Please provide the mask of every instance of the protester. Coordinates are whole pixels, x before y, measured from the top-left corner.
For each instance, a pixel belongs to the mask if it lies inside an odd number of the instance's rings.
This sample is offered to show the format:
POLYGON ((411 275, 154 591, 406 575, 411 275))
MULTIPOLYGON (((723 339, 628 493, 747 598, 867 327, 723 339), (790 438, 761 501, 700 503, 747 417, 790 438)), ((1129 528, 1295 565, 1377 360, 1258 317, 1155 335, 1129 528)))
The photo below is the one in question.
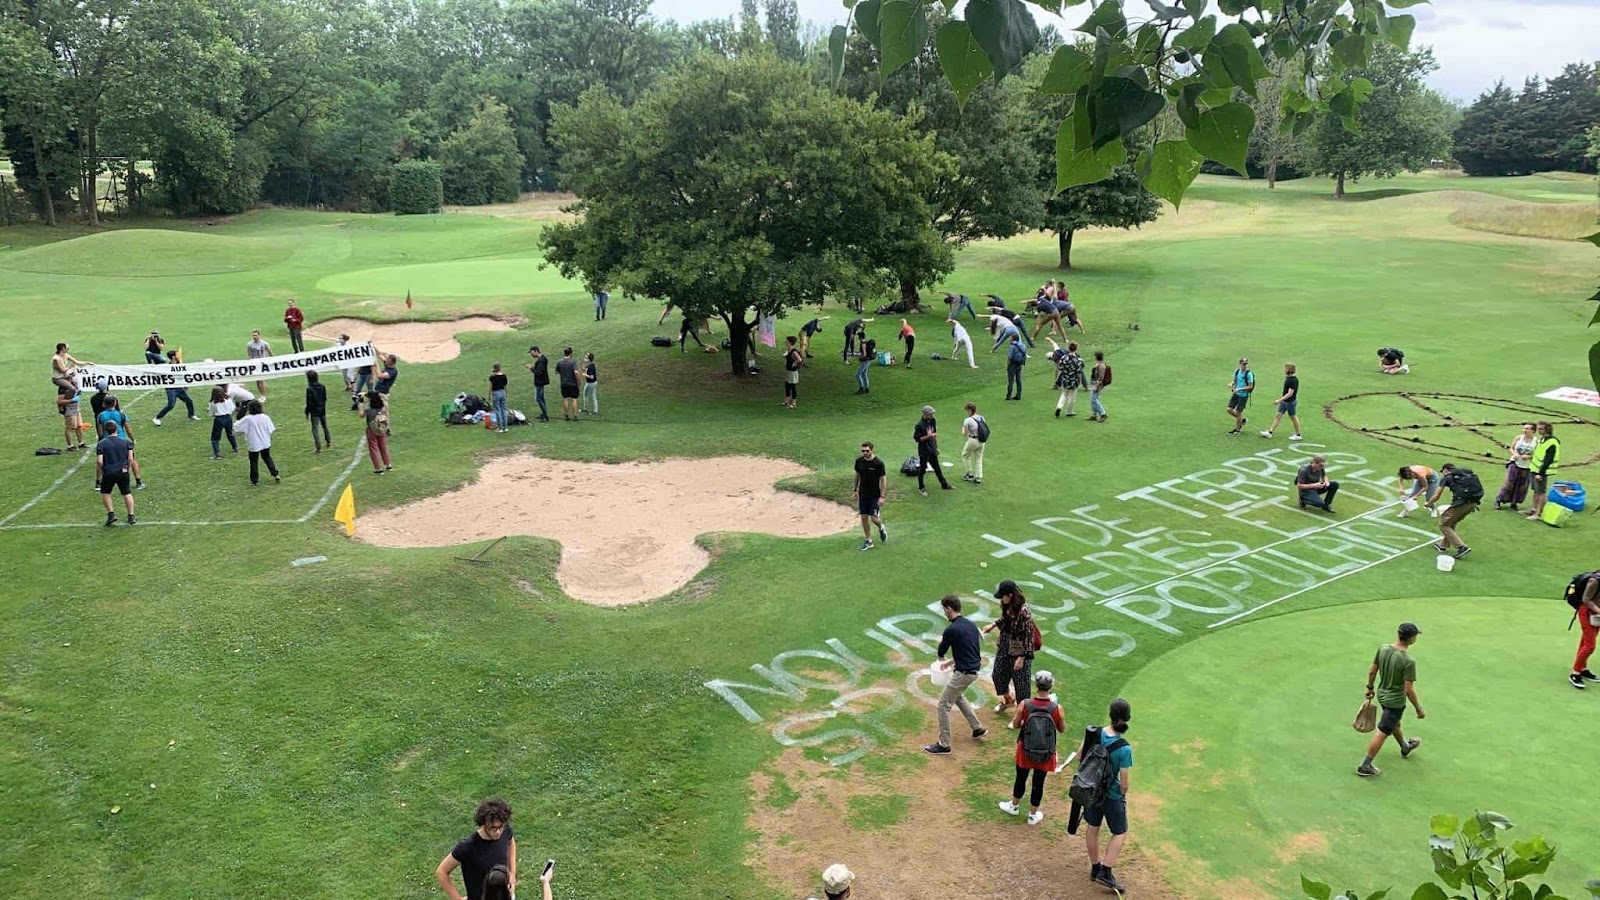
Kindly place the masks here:
POLYGON ((925 474, 931 467, 944 491, 953 489, 943 474, 938 456, 937 435, 937 425, 934 416, 935 410, 931 405, 925 405, 922 409, 920 417, 914 428, 914 434, 920 465, 918 472, 918 491, 923 497, 927 496, 925 485, 925 474))
POLYGON ((963 479, 981 485, 983 474, 983 460, 988 434, 988 427, 985 418, 978 414, 976 404, 969 402, 964 406, 968 416, 962 422, 962 433, 965 439, 961 454, 964 470, 963 479))
POLYGON ((497 866, 507 867, 508 886, 513 892, 516 886, 517 850, 514 833, 510 825, 512 810, 503 798, 496 797, 480 802, 474 813, 474 832, 456 844, 437 866, 435 873, 439 885, 450 900, 463 900, 463 895, 455 887, 451 874, 459 867, 466 900, 483 900, 483 888, 487 875, 497 866))
POLYGON ((225 434, 234 453, 238 453, 238 445, 233 430, 235 406, 234 401, 229 397, 226 385, 213 386, 208 404, 208 410, 212 418, 211 445, 213 451, 212 460, 222 460, 220 452, 220 438, 225 434))
POLYGON ((609 299, 609 291, 602 289, 594 292, 595 314, 595 321, 601 321, 606 318, 609 299))
POLYGON ((961 614, 962 606, 959 597, 947 594, 941 600, 941 610, 949 623, 944 631, 937 649, 938 667, 945 670, 953 669, 947 683, 942 690, 938 704, 939 737, 937 742, 923 747, 927 753, 938 755, 951 753, 949 711, 952 705, 958 707, 971 729, 972 737, 977 740, 987 734, 964 695, 967 688, 977 679, 981 662, 981 637, 976 626, 961 614), (947 652, 952 653, 952 661, 943 661, 947 652))
POLYGON ((1106 421, 1108 417, 1100 398, 1104 389, 1112 383, 1113 375, 1111 368, 1106 362, 1102 350, 1094 353, 1095 364, 1091 369, 1089 386, 1090 390, 1091 421, 1102 422, 1106 421))
POLYGON ((83 442, 83 425, 81 416, 80 393, 77 389, 57 387, 57 406, 59 414, 63 417, 63 425, 66 442, 65 451, 86 449, 88 445, 83 442))
POLYGON ((580 391, 580 412, 595 415, 599 415, 598 396, 598 374, 594 354, 590 352, 583 357, 582 375, 583 379, 580 391))
POLYGON ((368 386, 374 384, 374 367, 371 362, 357 367, 354 382, 351 392, 351 411, 357 411, 360 399, 365 393, 368 386))
POLYGON ((784 365, 785 373, 783 407, 793 409, 797 407, 797 388, 800 377, 800 370, 804 363, 804 355, 798 348, 798 341, 795 336, 786 337, 786 349, 784 355, 784 365))
MULTIPOLYGON (((353 396, 356 389, 355 384, 357 373, 360 367, 350 367, 341 369, 346 392, 353 396)), ((348 334, 341 333, 336 342, 335 346, 344 346, 348 345, 350 338, 348 334)))
POLYGON ((1076 342, 1069 341, 1065 350, 1051 338, 1047 336, 1046 340, 1050 343, 1053 349, 1046 357, 1056 364, 1056 379, 1053 385, 1060 391, 1054 414, 1058 418, 1062 416, 1065 409, 1065 416, 1075 417, 1075 403, 1078 392, 1084 384, 1084 365, 1076 342))
POLYGON ((1380 371, 1385 374, 1406 374, 1410 372, 1409 365, 1404 362, 1404 352, 1395 348, 1380 348, 1375 352, 1379 360, 1380 371))
POLYGON ((1249 368, 1249 359, 1241 358, 1231 383, 1231 393, 1226 412, 1236 421, 1234 427, 1228 434, 1235 435, 1240 434, 1247 420, 1244 415, 1245 410, 1255 386, 1255 375, 1249 368))
POLYGON ((147 337, 144 348, 144 355, 148 364, 161 364, 165 358, 165 344, 158 331, 152 330, 147 337))
POLYGON ((974 369, 978 368, 975 363, 971 337, 965 328, 954 318, 949 318, 946 322, 952 326, 953 347, 951 355, 951 359, 959 359, 960 354, 965 353, 969 363, 969 368, 974 369))
POLYGON ((241 385, 229 383, 224 385, 225 391, 235 407, 234 416, 236 421, 248 413, 249 404, 257 398, 241 385))
POLYGON ((1047 671, 1042 671, 1032 678, 1034 689, 1033 696, 1022 700, 1011 721, 1011 728, 1018 730, 1015 754, 1015 778, 1010 799, 998 803, 1001 810, 1013 816, 1020 814, 1020 802, 1031 775, 1030 810, 1027 820, 1028 825, 1037 825, 1043 818, 1041 807, 1046 777, 1059 767, 1056 751, 1058 734, 1066 729, 1061 708, 1051 695, 1054 687, 1053 675, 1047 671))
POLYGON ((540 410, 538 421, 543 422, 549 422, 548 411, 545 398, 545 389, 550 383, 548 358, 542 354, 539 346, 535 345, 530 347, 528 353, 534 358, 534 362, 526 366, 533 376, 536 402, 540 410))
MULTIPOLYGON (((1413 500, 1421 496, 1421 501, 1432 515, 1438 516, 1438 510, 1432 499, 1436 493, 1439 483, 1439 476, 1431 467, 1413 464, 1399 468, 1397 474, 1400 485, 1400 494, 1402 501, 1413 500)), ((1403 505, 1397 517, 1406 518, 1409 512, 1403 505)))
POLYGON ((100 379, 95 382, 96 391, 90 398, 91 413, 95 427, 97 440, 103 436, 100 423, 100 416, 105 410, 107 400, 112 396, 108 391, 108 382, 104 379, 100 379))
POLYGON ((1536 426, 1538 441, 1535 447, 1531 461, 1531 485, 1532 499, 1529 513, 1524 514, 1528 519, 1540 519, 1548 499, 1549 486, 1557 472, 1560 459, 1560 441, 1553 435, 1553 426, 1548 421, 1539 421, 1536 426))
POLYGON ((1109 725, 1098 730, 1098 740, 1104 748, 1109 765, 1104 795, 1099 804, 1086 807, 1083 812, 1083 820, 1086 825, 1085 842, 1091 865, 1091 880, 1114 891, 1123 892, 1123 886, 1115 877, 1113 870, 1128 833, 1127 798, 1130 788, 1129 772, 1134 764, 1132 749, 1125 737, 1131 718, 1131 707, 1125 699, 1117 698, 1110 703, 1108 710, 1109 725), (1112 834, 1102 854, 1098 835, 1103 824, 1112 834))
MULTIPOLYGON (((844 864, 832 864, 822 874, 822 880, 825 900, 844 900, 851 897, 851 889, 855 876, 844 864)), ((814 896, 807 900, 818 900, 814 896)))
MULTIPOLYGON (((166 403, 153 419, 153 424, 158 427, 162 425, 163 418, 181 401, 186 407, 190 421, 199 421, 199 417, 195 413, 195 406, 185 387, 169 387, 165 389, 166 403)), ((166 351, 168 365, 179 365, 178 350, 166 351)))
POLYGON ((1398 627, 1396 642, 1379 648, 1369 669, 1366 688, 1367 700, 1375 699, 1382 712, 1376 732, 1368 744, 1363 762, 1356 771, 1360 777, 1377 777, 1382 771, 1372 764, 1385 740, 1392 736, 1399 747, 1402 758, 1408 758, 1420 745, 1421 739, 1405 740, 1401 726, 1407 700, 1414 708, 1418 719, 1425 719, 1425 713, 1415 692, 1416 664, 1408 652, 1421 632, 1415 624, 1406 621, 1398 627))
POLYGON ((136 524, 134 499, 129 484, 130 471, 136 471, 134 443, 120 434, 116 422, 108 422, 105 427, 105 436, 98 441, 96 447, 96 487, 101 494, 107 517, 104 525, 109 526, 115 525, 117 521, 111 497, 112 489, 118 490, 122 496, 129 526, 136 524))
MULTIPOLYGON (((99 415, 98 421, 102 435, 118 434, 126 440, 130 447, 134 445, 135 438, 129 422, 120 407, 120 399, 113 395, 107 395, 104 401, 105 407, 99 415)), ((131 458, 130 463, 136 489, 143 489, 146 485, 142 480, 139 463, 136 458, 131 458)))
POLYGON ((864 551, 873 548, 872 527, 876 525, 880 542, 887 542, 887 536, 881 515, 881 508, 886 497, 887 470, 882 460, 876 457, 873 443, 869 441, 861 443, 860 454, 854 464, 855 476, 852 491, 852 499, 856 501, 864 538, 860 549, 864 551))
POLYGON ((1326 458, 1319 454, 1311 457, 1308 463, 1297 471, 1296 486, 1299 508, 1314 507, 1330 514, 1334 513, 1332 503, 1340 487, 1339 482, 1328 480, 1325 466, 1326 458))
POLYGON ((812 358, 813 356, 809 349, 810 344, 815 335, 821 332, 822 328, 820 323, 830 318, 829 316, 817 316, 808 321, 800 328, 800 348, 805 358, 812 358))
POLYGON ((297 306, 293 299, 289 299, 283 316, 283 320, 289 335, 292 351, 297 353, 305 351, 302 333, 304 317, 302 312, 297 306))
POLYGON ((259 481, 259 464, 264 463, 275 484, 281 482, 280 475, 271 454, 272 435, 275 431, 275 424, 264 411, 260 400, 251 400, 247 408, 247 414, 236 422, 234 428, 244 437, 250 465, 250 484, 257 485, 259 481))
POLYGON ((509 429, 508 378, 503 372, 500 363, 493 363, 489 377, 490 394, 496 428, 496 433, 507 433, 509 429))
POLYGON ((577 373, 577 362, 573 357, 573 348, 567 346, 563 351, 563 357, 555 366, 557 373, 562 401, 563 420, 574 421, 578 420, 578 401, 580 392, 577 373))
POLYGON ((876 340, 869 338, 863 330, 859 335, 859 355, 856 376, 858 386, 857 395, 870 393, 870 369, 876 357, 876 340))
POLYGON ((1574 605, 1574 619, 1580 626, 1580 639, 1569 680, 1573 687, 1581 690, 1586 689, 1586 682, 1598 679, 1588 667, 1588 662, 1596 649, 1597 639, 1600 635, 1600 570, 1580 576, 1583 586, 1574 596, 1569 595, 1568 602, 1574 605))
POLYGON ((1507 507, 1516 512, 1526 498, 1532 478, 1531 471, 1533 453, 1539 441, 1534 423, 1527 423, 1522 426, 1522 433, 1514 439, 1506 467, 1506 478, 1497 494, 1494 508, 1498 510, 1507 507))
POLYGON ((1022 399, 1023 370, 1028 357, 1027 352, 1022 343, 1020 334, 1013 327, 1007 359, 1006 401, 1022 399))
POLYGON ((305 398, 305 416, 310 425, 314 443, 314 452, 320 455, 324 442, 331 449, 331 436, 328 431, 326 416, 327 395, 325 386, 321 384, 316 370, 305 372, 307 384, 305 398))
POLYGON ((905 356, 904 365, 907 369, 911 368, 911 361, 916 339, 915 330, 906 319, 900 319, 901 325, 899 335, 905 346, 905 356))
POLYGON ((386 400, 390 400, 393 387, 398 377, 397 365, 399 360, 396 355, 378 353, 380 368, 376 371, 373 381, 373 389, 385 396, 386 400))
POLYGON ((1276 412, 1272 421, 1268 428, 1259 434, 1265 438, 1271 438, 1274 431, 1283 418, 1288 415, 1294 430, 1288 440, 1293 441, 1302 441, 1301 426, 1297 414, 1299 382, 1295 364, 1287 362, 1284 366, 1284 380, 1282 393, 1276 402, 1276 412))
MULTIPOLYGON (((263 339, 260 330, 252 330, 251 339, 246 346, 246 358, 252 360, 265 358, 272 355, 270 344, 263 339)), ((257 396, 264 400, 267 396, 267 391, 263 380, 256 380, 257 396)))
POLYGON ((1452 496, 1450 505, 1439 517, 1438 521, 1443 540, 1434 547, 1442 554, 1455 547, 1455 558, 1460 559, 1472 551, 1456 533, 1456 527, 1467 517, 1477 510, 1484 493, 1480 481, 1472 470, 1448 462, 1440 467, 1441 474, 1438 484, 1429 496, 1430 507, 1434 504, 1445 489, 1450 489, 1452 496))
POLYGON ((1028 695, 1032 678, 1032 662, 1034 657, 1033 630, 1035 626, 1031 611, 1027 606, 1026 599, 1014 581, 1008 579, 1000 583, 993 595, 1001 607, 1000 616, 983 629, 983 633, 998 631, 997 642, 991 674, 993 684, 998 700, 995 711, 1000 714, 1028 695))
POLYGON ((56 351, 52 358, 52 382, 59 388, 75 390, 79 387, 76 382, 76 371, 79 366, 90 365, 76 359, 69 351, 69 345, 65 342, 57 342, 56 351))
POLYGON ((381 475, 393 470, 387 446, 387 439, 390 433, 390 424, 388 404, 383 394, 373 391, 368 393, 362 413, 366 423, 365 434, 369 456, 374 467, 374 475, 381 475))

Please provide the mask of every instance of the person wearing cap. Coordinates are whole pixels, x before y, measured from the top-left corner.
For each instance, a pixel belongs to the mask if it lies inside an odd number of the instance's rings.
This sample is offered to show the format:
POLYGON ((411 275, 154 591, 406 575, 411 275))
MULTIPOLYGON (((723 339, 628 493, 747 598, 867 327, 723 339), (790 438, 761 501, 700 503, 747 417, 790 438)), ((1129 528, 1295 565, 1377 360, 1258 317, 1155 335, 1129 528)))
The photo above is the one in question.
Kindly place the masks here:
POLYGON ((528 354, 535 360, 525 367, 532 373, 534 383, 536 402, 540 410, 538 421, 549 422, 548 410, 545 398, 545 388, 550 384, 549 367, 549 359, 543 355, 539 346, 535 345, 529 347, 528 354))
POLYGON ((100 421, 100 415, 105 411, 107 399, 111 396, 108 391, 108 381, 102 377, 94 382, 95 392, 90 398, 91 414, 95 426, 97 440, 104 436, 100 421))
POLYGON ((1375 699, 1382 711, 1376 732, 1369 742, 1364 760, 1355 772, 1362 777, 1373 777, 1382 773, 1372 763, 1386 739, 1392 736, 1399 746, 1402 758, 1409 758, 1421 743, 1420 738, 1406 740, 1400 725, 1408 699, 1414 708, 1418 719, 1425 719, 1425 713, 1415 692, 1416 664, 1408 651, 1421 632, 1415 623, 1405 622, 1397 628, 1397 641, 1379 648, 1369 669, 1366 685, 1366 698, 1375 699))
MULTIPOLYGON (((825 900, 842 900, 851 896, 851 889, 855 876, 844 864, 833 864, 823 871, 822 880, 825 900)), ((813 897, 808 900, 817 900, 813 897)))
POLYGON ((1244 415, 1245 410, 1255 386, 1255 376, 1249 367, 1249 359, 1241 358, 1231 381, 1231 394, 1227 409, 1228 414, 1235 420, 1235 426, 1228 434, 1235 435, 1240 434, 1247 420, 1244 415))
POLYGON ((987 734, 965 696, 966 689, 978 678, 981 664, 981 636, 976 626, 963 616, 960 598, 952 594, 943 597, 940 602, 942 612, 949 623, 943 633, 937 649, 938 668, 951 671, 949 680, 942 690, 938 703, 939 740, 923 748, 929 754, 940 755, 952 753, 949 712, 952 706, 958 707, 972 731, 972 737, 977 740, 987 734), (944 658, 948 651, 953 659, 945 663, 944 658))
POLYGON ((935 409, 930 405, 925 405, 922 409, 920 417, 914 428, 914 434, 920 465, 918 472, 918 491, 923 496, 927 496, 924 479, 927 471, 931 468, 944 491, 953 489, 943 474, 938 456, 937 435, 937 424, 934 417, 935 409))
POLYGON ((1320 454, 1312 456, 1309 462, 1297 471, 1296 481, 1299 508, 1303 509, 1308 506, 1320 509, 1328 513, 1333 514, 1332 504, 1340 487, 1339 482, 1328 479, 1325 467, 1326 458, 1320 454))
MULTIPOLYGON (((1034 689, 1033 696, 1025 699, 1019 704, 1010 725, 1018 731, 1015 759, 1015 778, 1011 798, 998 804, 1001 810, 1012 816, 1019 815, 1021 798, 1031 775, 1030 812, 1027 818, 1028 825, 1036 825, 1044 818, 1040 808, 1043 798, 1045 780, 1058 766, 1054 737, 1050 739, 1048 756, 1039 759, 1025 750, 1024 738, 1028 732, 1028 723, 1035 718, 1047 719, 1056 736, 1065 730, 1063 712, 1052 696, 1054 686, 1053 675, 1047 671, 1041 671, 1032 678, 1034 689)), ((1036 728, 1044 727, 1042 721, 1036 728)))

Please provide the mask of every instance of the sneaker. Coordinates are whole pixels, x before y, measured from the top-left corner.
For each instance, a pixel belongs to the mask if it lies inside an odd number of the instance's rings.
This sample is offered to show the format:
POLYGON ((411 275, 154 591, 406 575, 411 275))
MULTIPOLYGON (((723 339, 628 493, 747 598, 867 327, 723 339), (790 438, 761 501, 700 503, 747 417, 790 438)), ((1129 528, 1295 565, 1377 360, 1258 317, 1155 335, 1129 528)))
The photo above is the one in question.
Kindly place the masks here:
POLYGON ((1044 814, 1040 811, 1035 810, 1030 813, 1027 818, 1027 824, 1032 825, 1037 825, 1044 818, 1044 814))
MULTIPOLYGON (((1580 674, 1574 673, 1569 676, 1569 683, 1575 688, 1581 690, 1586 690, 1586 685, 1584 679, 1580 674)), ((108 525, 112 524, 112 521, 107 521, 108 525)))
POLYGON ((136 482, 136 490, 143 490, 147 485, 141 480, 136 482))
POLYGON ((1090 880, 1097 880, 1103 867, 1101 864, 1096 863, 1091 865, 1090 880))
POLYGON ((974 480, 974 476, 970 473, 966 473, 961 476, 962 480, 970 482, 974 480))
POLYGON ((882 524, 877 527, 880 542, 887 542, 887 537, 886 530, 882 524))
POLYGON ((1454 555, 1456 559, 1462 558, 1472 551, 1469 546, 1463 546, 1458 548, 1454 555))
POLYGON ((213 454, 210 458, 214 461, 220 461, 223 457, 219 454, 213 454))
POLYGON ((1363 764, 1356 769, 1356 775, 1363 777, 1374 777, 1381 774, 1381 770, 1371 765, 1363 764))
POLYGON ((983 483, 981 479, 977 479, 975 478, 973 483, 976 485, 980 485, 983 483))
POLYGON ((953 486, 947 483, 941 484, 941 489, 946 490, 954 490, 953 486))
POLYGON ((107 518, 104 525, 109 527, 115 525, 117 521, 116 517, 114 513, 108 513, 107 518))
POLYGON ((1584 680, 1599 680, 1596 675, 1586 668, 1578 673, 1584 680))
POLYGON ((972 730, 972 739, 980 739, 987 735, 989 729, 985 728, 980 728, 972 730))
POLYGON ((375 475, 381 475, 383 474, 383 470, 381 469, 375 469, 374 472, 375 475))
POLYGON ((387 465, 384 468, 385 473, 394 471, 392 465, 387 465))
POLYGON ((1102 866, 1098 874, 1092 878, 1094 882, 1115 891, 1120 893, 1124 891, 1124 886, 1117 880, 1109 867, 1102 866))
POLYGON ((1402 373, 1409 374, 1411 370, 1408 364, 1400 366, 1400 372, 1402 373))
POLYGON ((1434 549, 1441 554, 1449 553, 1449 548, 1441 542, 1433 544, 1434 549))
POLYGON ((162 424, 162 419, 158 417, 152 419, 152 424, 159 428, 162 424))
POLYGON ((1258 433, 1262 438, 1272 438, 1272 432, 1268 430, 1264 430, 1258 433))
POLYGON ((1298 433, 1290 435, 1289 440, 1292 442, 1298 442, 1303 440, 1303 436, 1298 433))
POLYGON ((1017 816, 1020 812, 1020 808, 1014 800, 1003 801, 997 804, 1000 810, 1012 816, 1017 816))
POLYGON ((136 524, 136 518, 134 514, 129 514, 127 518, 127 525, 131 526, 136 524))
POLYGON ((94 482, 93 490, 96 492, 100 492, 101 485, 99 481, 94 482))
POLYGON ((863 551, 869 550, 874 548, 873 542, 869 540, 863 540, 859 549, 863 551))
MULTIPOLYGON (((1056 408, 1053 415, 1057 418, 1061 417, 1061 408, 1056 408)), ((1006 398, 1009 399, 1011 398, 1006 398)))
POLYGON ((281 478, 277 475, 273 475, 273 480, 275 484, 281 483, 281 478))
POLYGON ((1402 759, 1407 758, 1419 747, 1422 742, 1420 738, 1408 740, 1403 746, 1400 751, 1402 759))
POLYGON ((928 497, 927 490, 919 488, 919 494, 924 497, 928 497))
POLYGON ((200 418, 197 416, 191 415, 187 418, 191 421, 200 421, 200 418))
POLYGON ((939 755, 949 754, 952 752, 949 746, 934 743, 925 746, 924 749, 928 754, 939 755))

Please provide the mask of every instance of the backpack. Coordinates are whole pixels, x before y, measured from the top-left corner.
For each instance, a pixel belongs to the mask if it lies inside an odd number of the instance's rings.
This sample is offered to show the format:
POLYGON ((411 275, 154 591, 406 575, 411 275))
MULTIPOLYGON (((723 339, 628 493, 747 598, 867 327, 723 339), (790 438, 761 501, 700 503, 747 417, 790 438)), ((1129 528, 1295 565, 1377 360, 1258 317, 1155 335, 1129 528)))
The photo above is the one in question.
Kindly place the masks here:
POLYGON ((1048 762, 1055 753, 1057 742, 1057 731, 1053 717, 1058 705, 1052 701, 1041 705, 1029 699, 1029 710, 1021 731, 1019 739, 1023 753, 1032 762, 1042 764, 1048 762))
POLYGON ((1043 636, 1038 626, 1036 621, 1030 618, 1029 622, 1031 631, 1030 640, 1030 652, 1036 653, 1042 649, 1043 643, 1043 636))
POLYGON ((372 424, 374 432, 381 435, 387 435, 390 429, 389 416, 387 408, 378 411, 373 420, 372 424))
POLYGON ((900 467, 902 474, 911 477, 916 477, 922 470, 923 466, 921 458, 917 456, 913 456, 906 459, 900 467))
POLYGON ((655 347, 670 347, 673 342, 670 338, 662 335, 655 335, 650 340, 651 345, 655 347))
POLYGON ((1101 387, 1103 388, 1110 385, 1113 379, 1112 369, 1109 364, 1102 364, 1103 376, 1101 383, 1101 387))
POLYGON ((987 443, 991 433, 985 418, 979 415, 974 417, 976 421, 977 429, 976 436, 981 445, 987 443))
POLYGON ((1575 610, 1579 610, 1583 607, 1582 598, 1583 593, 1589 580, 1600 574, 1596 572, 1586 572, 1574 576, 1566 589, 1564 599, 1568 606, 1575 610))
MULTIPOLYGON (((1484 495, 1484 491, 1480 481, 1472 470, 1458 467, 1455 471, 1462 476, 1461 487, 1459 495, 1462 499, 1472 502, 1480 501, 1484 495)), ((1452 495, 1457 495, 1457 491, 1452 491, 1452 495)))
POLYGON ((1027 353, 1021 342, 1013 342, 1008 353, 1008 361, 1018 365, 1025 365, 1027 358, 1027 353))
POLYGON ((1110 786, 1114 768, 1109 755, 1116 750, 1126 746, 1128 742, 1120 737, 1109 744, 1102 742, 1100 729, 1094 729, 1094 734, 1080 761, 1068 791, 1070 799, 1075 803, 1087 808, 1102 806, 1110 786))

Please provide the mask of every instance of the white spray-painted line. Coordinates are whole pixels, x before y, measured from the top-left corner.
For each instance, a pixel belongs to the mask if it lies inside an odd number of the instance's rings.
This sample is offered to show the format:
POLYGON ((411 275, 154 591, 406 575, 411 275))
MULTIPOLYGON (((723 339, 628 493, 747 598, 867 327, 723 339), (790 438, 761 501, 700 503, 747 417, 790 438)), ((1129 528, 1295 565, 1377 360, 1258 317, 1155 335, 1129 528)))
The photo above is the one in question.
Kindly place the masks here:
MULTIPOLYGON (((79 461, 51 484, 17 510, 0 520, 0 527, 5 526, 13 520, 43 500, 85 465, 88 460, 94 455, 92 450, 80 453, 79 461)), ((155 391, 148 390, 129 400, 125 407, 130 408, 140 400, 155 391)))
MULTIPOLYGON (((299 520, 293 519, 198 521, 155 520, 139 519, 136 528, 163 526, 186 526, 203 527, 245 525, 268 525, 299 524, 299 520)), ((47 523, 0 526, 0 531, 34 530, 70 528, 96 528, 105 526, 98 522, 74 522, 72 523, 47 523)))
POLYGON ((311 509, 295 521, 302 523, 309 521, 327 504, 338 489, 349 477, 355 468, 360 462, 364 448, 364 440, 357 440, 355 444, 355 452, 350 462, 311 509))
POLYGON ((1220 566, 1225 565, 1270 549, 1361 520, 1366 519, 1400 504, 1403 501, 1393 501, 1356 516, 1335 522, 1227 557, 1222 558, 1200 567, 1183 571, 1159 580, 1096 601, 1096 605, 1105 605, 1113 601, 1127 596, 1141 593, 1166 583, 1220 566))
POLYGON ((1432 539, 1408 549, 1396 552, 1385 558, 1372 561, 1357 568, 1334 576, 1309 587, 1298 590, 1271 600, 1256 607, 1207 626, 1209 628, 1217 628, 1246 617, 1281 602, 1332 583, 1345 577, 1359 573, 1378 565, 1388 562, 1415 551, 1436 544, 1432 539))

